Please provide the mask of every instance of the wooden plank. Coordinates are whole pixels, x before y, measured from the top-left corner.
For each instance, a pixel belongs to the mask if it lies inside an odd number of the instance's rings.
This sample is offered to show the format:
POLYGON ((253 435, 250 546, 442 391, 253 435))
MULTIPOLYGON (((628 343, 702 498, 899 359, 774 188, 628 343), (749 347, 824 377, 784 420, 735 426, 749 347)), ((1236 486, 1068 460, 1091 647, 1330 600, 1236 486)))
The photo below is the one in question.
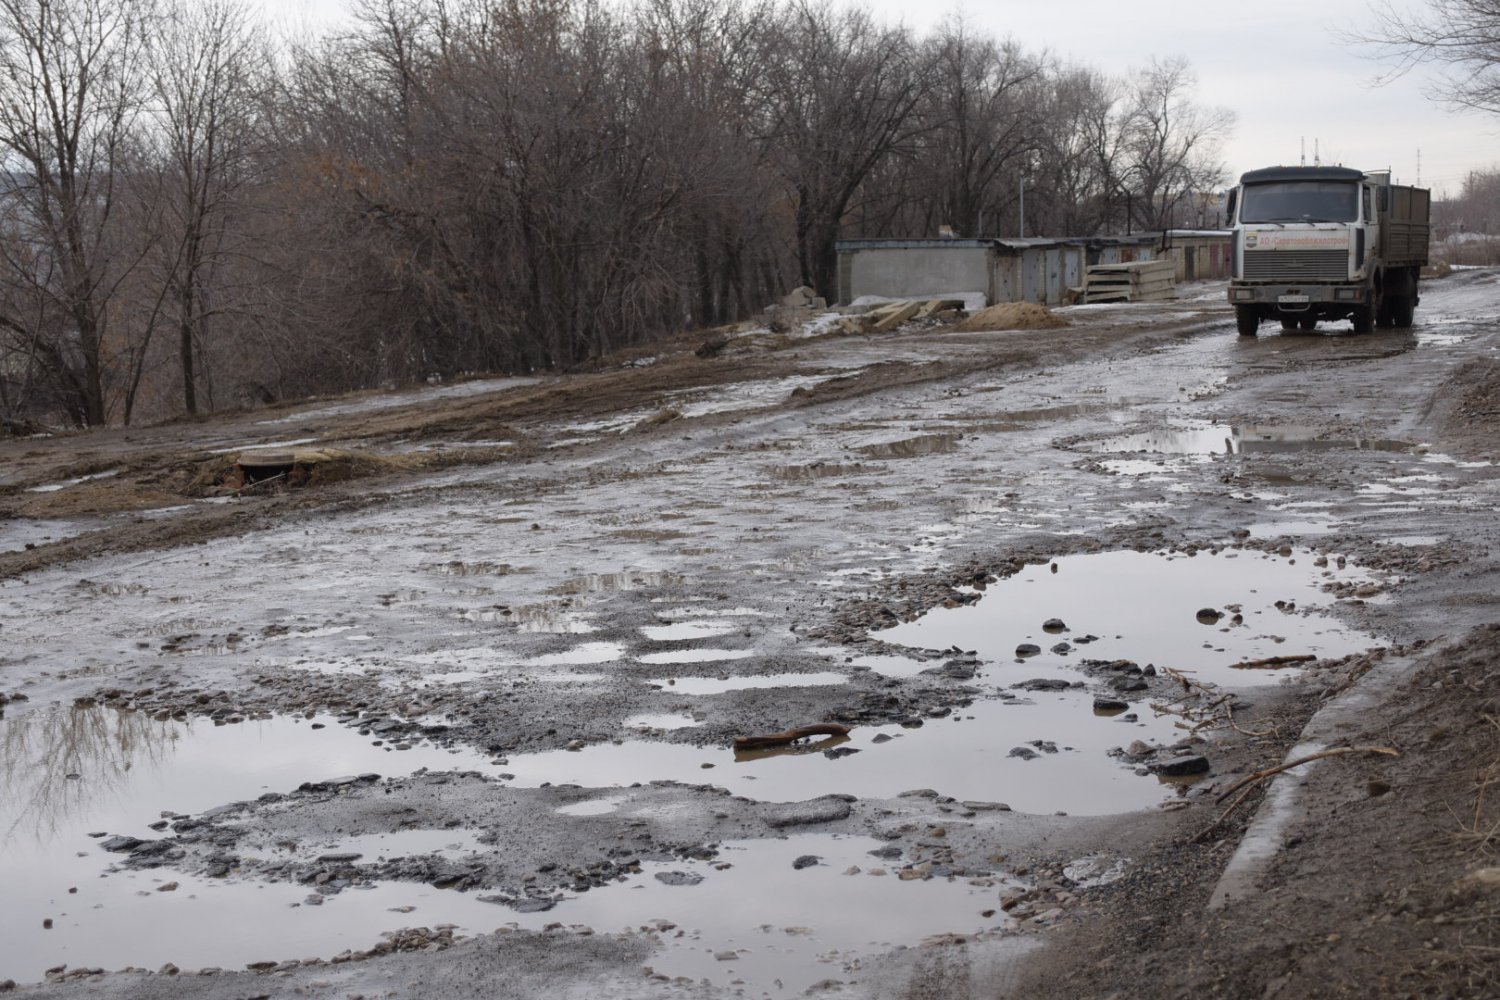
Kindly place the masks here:
POLYGON ((915 302, 906 302, 900 308, 881 319, 874 326, 875 332, 887 332, 912 318, 921 307, 921 303, 915 302))

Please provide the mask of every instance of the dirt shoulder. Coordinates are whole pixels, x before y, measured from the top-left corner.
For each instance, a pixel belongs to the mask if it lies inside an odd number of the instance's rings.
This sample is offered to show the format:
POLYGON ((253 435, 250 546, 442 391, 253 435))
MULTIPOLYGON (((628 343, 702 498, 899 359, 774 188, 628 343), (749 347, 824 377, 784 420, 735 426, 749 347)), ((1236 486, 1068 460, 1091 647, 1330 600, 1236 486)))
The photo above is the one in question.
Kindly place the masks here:
POLYGON ((1211 912, 1207 907, 1221 872, 1258 801, 1252 800, 1203 844, 1193 840, 1205 825, 1196 817, 1162 839, 1129 875, 1098 893, 1078 923, 1058 930, 1050 946, 1025 968, 1016 996, 1068 998, 1140 996, 1179 997, 1494 997, 1500 989, 1500 870, 1494 866, 1500 817, 1492 787, 1500 773, 1496 719, 1500 704, 1500 627, 1490 626, 1422 656, 1422 667, 1408 683, 1389 693, 1348 743, 1397 748, 1400 758, 1358 754, 1322 762, 1310 770, 1303 797, 1307 809, 1292 826, 1256 892, 1211 912))

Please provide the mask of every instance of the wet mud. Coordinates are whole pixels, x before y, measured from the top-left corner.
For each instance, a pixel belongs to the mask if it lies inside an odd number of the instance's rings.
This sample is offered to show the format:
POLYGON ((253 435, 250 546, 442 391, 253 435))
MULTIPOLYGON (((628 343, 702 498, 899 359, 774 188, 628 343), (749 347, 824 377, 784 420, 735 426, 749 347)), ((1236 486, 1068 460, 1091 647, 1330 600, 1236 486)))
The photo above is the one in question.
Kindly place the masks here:
POLYGON ((6 801, 0 871, 12 891, 0 937, 0 979, 167 997, 184 969, 214 997, 262 994, 262 976, 303 990, 331 975, 355 992, 443 981, 455 960, 597 996, 922 996, 972 962, 997 971, 1134 879, 1155 838, 1211 819, 1217 794, 1288 741, 1326 688, 1347 683, 1386 649, 1480 626, 1493 614, 1492 383, 1476 372, 1494 292, 1467 279, 1423 295, 1433 318, 1409 336, 1234 338, 1227 311, 1195 304, 1074 316, 1065 334, 730 339, 717 359, 673 356, 560 381, 502 380, 143 432, 140 441, 33 441, 7 474, 5 508, 72 496, 54 512, 0 521, 0 768, 6 801), (210 454, 308 446, 385 448, 410 463, 366 479, 207 499, 180 492, 150 516, 132 514, 146 465, 197 470, 210 454), (735 752, 733 740, 819 722, 850 729, 771 751, 735 752))

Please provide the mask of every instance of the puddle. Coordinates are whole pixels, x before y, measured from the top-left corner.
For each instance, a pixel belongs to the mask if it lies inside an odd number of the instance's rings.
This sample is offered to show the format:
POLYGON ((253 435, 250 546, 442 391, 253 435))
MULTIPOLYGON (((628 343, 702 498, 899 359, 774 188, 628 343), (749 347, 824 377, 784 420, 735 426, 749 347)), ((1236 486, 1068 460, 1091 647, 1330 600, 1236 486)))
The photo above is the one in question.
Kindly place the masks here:
POLYGON ((82 521, 7 519, 0 522, 0 553, 17 552, 77 536, 100 525, 82 521))
POLYGON ((1192 672, 1195 677, 1215 683, 1246 686, 1276 681, 1279 670, 1230 670, 1232 663, 1271 656, 1309 653, 1324 657, 1344 656, 1379 644, 1378 639, 1308 609, 1334 603, 1319 587, 1327 581, 1366 582, 1372 578, 1356 568, 1315 567, 1316 553, 1298 549, 1288 558, 1247 550, 1228 550, 1220 554, 1174 555, 1120 551, 1057 558, 1050 566, 1029 566, 1015 576, 992 584, 976 604, 961 608, 933 610, 919 620, 872 634, 883 641, 927 649, 957 646, 999 663, 984 674, 997 682, 1030 677, 1041 665, 1067 670, 1076 658, 1128 659, 1192 672), (1015 665, 1016 645, 1028 641, 1049 649, 1060 640, 1087 634, 1102 637, 1067 656, 1044 654, 1015 665), (1200 624, 1195 614, 1208 606, 1227 612, 1216 624, 1200 624), (1069 628, 1061 636, 1044 633, 1040 625, 1052 617, 1062 619, 1069 628), (1244 624, 1232 624, 1228 605, 1239 605, 1244 624), (1277 601, 1292 602, 1291 612, 1276 607, 1277 601))
MULTIPOLYGON (((480 900, 481 893, 446 892, 424 884, 384 883, 327 897, 323 906, 305 906, 306 885, 205 879, 164 870, 101 874, 118 857, 101 851, 89 831, 156 837, 147 825, 166 809, 185 814, 295 786, 310 778, 373 770, 395 775, 425 766, 486 770, 473 756, 420 747, 404 754, 385 753, 343 727, 286 719, 232 726, 182 725, 99 709, 60 709, 0 721, 4 802, 23 804, 6 829, 0 863, 7 905, 0 909, 0 930, 8 947, 4 975, 35 982, 52 965, 242 968, 246 962, 313 955, 327 958, 347 948, 367 948, 396 927, 453 923, 461 935, 490 932, 501 925, 538 930, 554 921, 612 932, 649 926, 661 938, 648 962, 657 972, 730 986, 752 984, 757 994, 794 997, 866 954, 947 932, 968 933, 1005 925, 1003 913, 984 917, 1005 877, 977 887, 956 879, 901 881, 868 855, 881 841, 823 834, 723 844, 712 861, 650 862, 627 881, 563 900, 549 913, 519 914, 480 900), (667 885, 656 875, 682 871, 700 885, 667 885), (811 854, 821 862, 798 870, 792 862, 811 854), (668 934, 658 920, 676 924, 684 934, 668 934)), ((457 857, 482 848, 468 831, 422 830, 301 843, 295 853, 357 852, 370 859, 437 852, 457 857)), ((859 759, 781 758, 737 766, 744 770, 805 774, 859 759)), ((624 794, 563 808, 570 815, 597 815, 626 801, 624 794)), ((514 758, 508 769, 542 770, 535 758, 514 758)), ((728 750, 704 750, 691 755, 729 761, 728 750)), ((637 745, 607 748, 617 758, 633 752, 637 745)), ((811 779, 811 786, 844 783, 811 779)), ((695 765, 690 780, 704 780, 695 765)))
MULTIPOLYGON (((562 750, 511 756, 505 769, 520 787, 537 787, 544 783, 621 788, 648 781, 708 782, 760 801, 790 802, 828 794, 851 794, 865 798, 891 798, 911 789, 930 788, 962 800, 1002 802, 1021 812, 1108 815, 1146 808, 1176 795, 1177 790, 1150 776, 1142 776, 1107 753, 1137 740, 1169 744, 1182 738, 1172 716, 1157 717, 1144 702, 1130 705, 1139 722, 1093 714, 1093 694, 1078 688, 1058 692, 1038 692, 1013 701, 985 700, 910 730, 897 725, 855 727, 849 734, 774 752, 738 755, 728 748, 649 741, 589 745, 579 752, 562 750), (1053 742, 1058 752, 1040 752, 1032 759, 1011 756, 1011 751, 1034 741, 1053 742), (844 755, 830 758, 822 751, 835 749, 844 755)), ((1044 676, 1028 667, 1022 678, 1044 676)))
POLYGON ((737 690, 836 685, 846 683, 847 678, 845 674, 834 672, 815 672, 813 673, 765 675, 711 678, 696 677, 659 678, 647 682, 676 692, 691 695, 712 695, 737 690))
POLYGON ((902 459, 937 454, 951 453, 957 450, 960 434, 930 434, 897 441, 872 444, 857 447, 852 449, 870 459, 902 459))
POLYGON ((46 484, 28 488, 25 492, 38 493, 44 493, 57 492, 82 483, 117 476, 124 470, 114 469, 102 472, 80 476, 56 483, 46 484))
POLYGON ((923 660, 891 654, 893 655, 871 655, 857 656, 849 659, 847 665, 854 667, 864 667, 888 677, 910 677, 939 665, 942 661, 923 660))
POLYGON ((625 656, 625 648, 622 644, 610 642, 583 643, 561 652, 539 656, 527 661, 530 665, 548 667, 556 666, 589 665, 616 661, 625 656))
POLYGON ((653 665, 687 663, 723 662, 749 658, 756 654, 754 650, 709 648, 698 648, 661 652, 641 655, 635 658, 640 662, 653 665))
MULTIPOLYGON (((365 905, 373 900, 361 893, 345 919, 333 923, 313 916, 315 908, 288 909, 308 894, 305 886, 221 885, 165 871, 100 875, 121 856, 102 852, 91 831, 157 839, 150 826, 166 810, 188 815, 271 791, 286 792, 306 781, 367 772, 404 776, 420 768, 493 770, 484 756, 418 744, 403 752, 379 747, 330 719, 280 719, 221 726, 155 721, 141 714, 99 709, 41 708, 0 719, 0 801, 6 804, 0 836, 0 884, 4 884, 6 905, 0 908, 0 939, 6 942, 5 976, 37 981, 45 969, 59 964, 157 967, 162 964, 243 966, 246 961, 370 947, 382 931, 413 925, 413 920, 365 905), (181 883, 175 893, 153 891, 168 879, 181 883), (225 927, 254 928, 251 932, 226 934, 225 927), (43 929, 43 918, 53 918, 54 929, 43 929)), ((438 893, 425 885, 394 889, 403 899, 438 893)), ((444 844, 463 836, 447 830, 444 844)))
POLYGON ((650 626, 643 626, 640 630, 643 636, 649 640, 663 642, 712 638, 732 634, 741 628, 737 623, 725 621, 684 621, 676 623, 650 626))
POLYGON ((871 838, 808 834, 784 839, 725 843, 713 861, 652 865, 625 885, 591 892, 538 917, 605 928, 642 925, 642 916, 671 921, 687 932, 681 939, 663 932, 663 945, 645 961, 656 973, 730 987, 745 983, 747 995, 790 997, 809 995, 816 983, 841 977, 844 966, 870 954, 944 933, 967 934, 1006 927, 1010 920, 993 906, 1004 877, 982 886, 941 879, 903 881, 892 874, 867 852, 885 845, 871 838), (671 870, 704 878, 699 885, 664 886, 654 875, 671 870), (793 862, 812 854, 820 863, 797 870, 793 862))
POLYGON ((1308 428, 1200 424, 1193 426, 1171 427, 1113 437, 1077 445, 1080 450, 1101 453, 1144 452, 1177 455, 1194 455, 1313 452, 1343 450, 1367 450, 1397 452, 1417 452, 1421 447, 1404 441, 1349 438, 1344 439, 1319 437, 1317 432, 1308 428))
POLYGON ((539 604, 519 607, 502 607, 480 610, 467 610, 457 616, 465 620, 513 624, 519 633, 589 634, 598 630, 587 614, 578 611, 566 610, 550 604, 539 604))
POLYGON ((507 564, 488 562, 466 562, 459 560, 451 560, 443 563, 431 564, 421 567, 423 571, 455 576, 503 576, 531 572, 531 567, 518 567, 507 564))
POLYGON ((629 591, 641 589, 681 585, 685 579, 681 574, 664 571, 628 571, 619 573, 589 574, 571 579, 548 591, 557 594, 582 594, 604 592, 629 591))
POLYGON ((1314 536, 1331 534, 1339 529, 1339 523, 1330 516, 1317 518, 1310 516, 1300 519, 1277 520, 1250 524, 1246 527, 1252 538, 1261 539, 1283 537, 1314 536))

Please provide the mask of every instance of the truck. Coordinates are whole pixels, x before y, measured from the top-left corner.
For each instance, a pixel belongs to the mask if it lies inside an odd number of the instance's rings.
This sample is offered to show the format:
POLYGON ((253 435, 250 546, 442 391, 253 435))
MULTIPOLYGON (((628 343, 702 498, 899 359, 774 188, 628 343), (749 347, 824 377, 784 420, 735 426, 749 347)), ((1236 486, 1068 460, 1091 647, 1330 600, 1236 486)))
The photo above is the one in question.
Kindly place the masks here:
POLYGON ((1343 166, 1267 167, 1245 173, 1229 195, 1226 211, 1231 224, 1233 262, 1227 299, 1234 306, 1238 334, 1253 338, 1263 322, 1279 321, 1283 330, 1313 330, 1319 321, 1350 320, 1356 333, 1369 333, 1375 326, 1410 327, 1418 303, 1420 271, 1427 264, 1430 232, 1430 192, 1426 189, 1393 184, 1389 171, 1365 172, 1343 166))

